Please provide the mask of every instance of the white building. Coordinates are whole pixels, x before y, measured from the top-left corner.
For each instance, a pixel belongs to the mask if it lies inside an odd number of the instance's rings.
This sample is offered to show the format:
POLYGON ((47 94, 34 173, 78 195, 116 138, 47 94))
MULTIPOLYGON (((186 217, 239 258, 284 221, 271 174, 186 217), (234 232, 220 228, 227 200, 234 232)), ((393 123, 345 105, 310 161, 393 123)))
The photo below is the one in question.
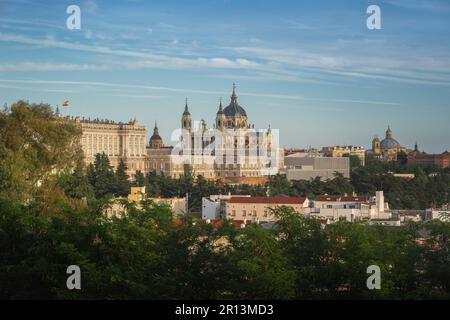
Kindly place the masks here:
POLYGON ((321 219, 328 219, 331 221, 337 221, 341 219, 344 219, 351 222, 356 221, 361 221, 375 219, 390 219, 389 208, 388 204, 384 202, 384 198, 383 191, 377 191, 375 196, 368 199, 367 197, 351 196, 336 196, 330 195, 316 196, 313 207, 305 209, 305 216, 309 217, 313 217, 321 219))
POLYGON ((202 197, 202 219, 208 220, 216 220, 222 218, 220 217, 225 217, 226 201, 230 200, 231 197, 252 197, 249 195, 233 195, 230 194, 226 195, 211 195, 208 197, 202 197))
POLYGON ((445 222, 450 222, 450 210, 440 209, 430 209, 432 208, 425 210, 425 219, 428 220, 439 220, 445 222))

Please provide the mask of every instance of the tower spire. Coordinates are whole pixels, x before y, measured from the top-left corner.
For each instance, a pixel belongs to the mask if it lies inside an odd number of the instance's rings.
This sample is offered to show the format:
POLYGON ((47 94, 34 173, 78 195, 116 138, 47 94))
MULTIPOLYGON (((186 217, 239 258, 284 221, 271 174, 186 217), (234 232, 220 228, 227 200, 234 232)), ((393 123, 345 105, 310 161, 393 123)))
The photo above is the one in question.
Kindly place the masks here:
POLYGON ((236 103, 237 101, 236 89, 236 85, 237 84, 233 83, 233 89, 231 99, 233 103, 236 103))
POLYGON ((185 101, 185 109, 183 115, 190 115, 190 113, 188 107, 188 99, 186 96, 185 101))

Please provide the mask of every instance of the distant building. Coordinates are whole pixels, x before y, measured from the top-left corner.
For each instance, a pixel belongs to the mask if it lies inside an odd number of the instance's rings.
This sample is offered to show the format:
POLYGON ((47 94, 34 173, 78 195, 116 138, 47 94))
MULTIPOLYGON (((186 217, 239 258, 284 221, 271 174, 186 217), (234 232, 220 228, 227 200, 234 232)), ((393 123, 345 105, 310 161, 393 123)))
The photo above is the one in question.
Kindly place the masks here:
POLYGON ((225 218, 232 220, 241 220, 253 223, 271 222, 279 220, 278 218, 272 214, 270 209, 282 206, 290 207, 300 214, 303 214, 305 209, 309 204, 308 198, 304 197, 287 197, 283 196, 269 197, 236 197, 232 196, 226 203, 225 218))
POLYGON ((268 197, 258 197, 247 195, 229 195, 213 195, 202 198, 202 219, 212 221, 223 219, 234 221, 240 221, 244 225, 250 223, 264 223, 277 221, 279 219, 271 214, 270 209, 280 206, 286 206, 292 208, 297 212, 302 215, 309 204, 309 200, 305 197, 288 197, 284 196, 268 197))
POLYGON ((450 208, 444 208, 438 209, 430 208, 425 211, 425 220, 440 220, 446 222, 450 222, 450 208))
POLYGON ((385 139, 380 141, 378 137, 375 137, 372 141, 372 149, 366 152, 367 155, 371 155, 375 158, 390 161, 397 160, 397 155, 402 152, 406 153, 407 151, 406 147, 401 146, 399 142, 393 138, 392 130, 388 126, 385 139))
POLYGON ((284 149, 284 155, 285 157, 288 156, 295 154, 298 156, 311 157, 321 157, 325 156, 324 152, 315 148, 302 149, 298 149, 291 148, 287 149, 284 149))
POLYGON ((412 152, 408 153, 408 163, 415 164, 421 166, 436 166, 440 168, 448 168, 450 165, 450 154, 447 150, 441 154, 428 154, 423 151, 419 151, 418 147, 416 142, 415 148, 412 152))
POLYGON ((137 208, 141 208, 141 202, 145 200, 151 201, 159 205, 168 205, 172 211, 174 217, 186 214, 188 211, 187 198, 171 198, 147 197, 145 187, 131 187, 130 193, 127 197, 127 199, 121 198, 114 198, 111 202, 106 208, 104 212, 109 218, 114 217, 118 217, 122 216, 128 212, 124 203, 125 201, 133 202, 137 208))
POLYGON ((152 198, 150 197, 146 200, 150 200, 159 205, 168 205, 171 209, 175 217, 185 215, 188 211, 188 206, 187 199, 186 197, 180 198, 175 197, 173 198, 152 198))
POLYGON ((146 157, 145 168, 146 172, 154 171, 158 173, 161 173, 166 176, 171 176, 173 165, 171 159, 171 155, 173 147, 169 146, 167 147, 165 146, 162 138, 159 134, 159 130, 156 123, 150 140, 146 150, 146 157))
POLYGON ((233 195, 230 194, 226 195, 211 195, 208 197, 202 197, 202 219, 208 220, 217 220, 223 218, 225 218, 226 214, 226 203, 233 197, 252 197, 249 195, 233 195))
POLYGON ((341 173, 344 177, 349 178, 350 176, 350 162, 348 157, 313 157, 305 156, 302 154, 291 154, 293 155, 286 156, 284 161, 285 165, 285 172, 288 180, 310 180, 319 177, 323 180, 334 178, 336 173, 341 173))
POLYGON ((135 120, 131 120, 127 123, 118 123, 107 120, 93 120, 76 117, 75 120, 76 125, 80 127, 82 131, 81 144, 84 154, 85 163, 89 164, 94 162, 96 154, 105 153, 108 157, 112 166, 116 168, 120 161, 123 160, 128 169, 127 173, 131 176, 138 170, 144 171, 146 158, 146 129, 135 120))
POLYGON ((327 219, 331 221, 337 221, 341 219, 344 219, 351 222, 375 219, 386 219, 390 217, 388 212, 389 208, 388 204, 384 200, 384 196, 383 191, 377 191, 374 197, 369 198, 362 196, 348 196, 328 195, 316 196, 316 197, 311 208, 306 209, 305 214, 308 217, 312 217, 320 219, 327 219))
POLYGON ((143 187, 131 187, 131 189, 130 193, 127 198, 128 200, 128 201, 132 202, 139 203, 145 199, 146 199, 146 190, 145 186, 143 187))
POLYGON ((334 146, 324 147, 322 148, 322 152, 325 156, 330 157, 338 157, 353 156, 357 156, 364 167, 365 163, 365 154, 366 152, 364 147, 360 146, 355 146, 349 145, 351 146, 334 146))

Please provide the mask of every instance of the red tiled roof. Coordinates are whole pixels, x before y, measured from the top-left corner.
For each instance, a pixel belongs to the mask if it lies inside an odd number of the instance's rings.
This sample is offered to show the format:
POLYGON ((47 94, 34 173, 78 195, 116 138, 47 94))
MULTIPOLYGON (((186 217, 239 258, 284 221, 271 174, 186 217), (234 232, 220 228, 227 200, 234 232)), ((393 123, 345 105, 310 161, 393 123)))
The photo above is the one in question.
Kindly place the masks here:
POLYGON ((368 201, 367 197, 363 196, 361 197, 355 196, 357 197, 350 196, 346 196, 348 197, 342 197, 341 200, 343 202, 366 202, 368 201))
MULTIPOLYGON (((225 223, 225 221, 221 220, 211 220, 211 224, 216 227, 219 228, 219 227, 223 227, 225 223)), ((244 224, 244 220, 227 220, 237 228, 241 228, 241 225, 244 224)))
POLYGON ((171 221, 176 225, 182 225, 182 220, 178 218, 176 218, 171 221))
POLYGON ((305 197, 286 197, 282 196, 268 197, 259 197, 253 196, 251 197, 232 197, 230 198, 229 203, 244 203, 251 204, 255 203, 276 204, 302 204, 308 199, 305 197))
POLYGON ((315 197, 315 201, 339 201, 340 196, 332 195, 320 195, 315 197))

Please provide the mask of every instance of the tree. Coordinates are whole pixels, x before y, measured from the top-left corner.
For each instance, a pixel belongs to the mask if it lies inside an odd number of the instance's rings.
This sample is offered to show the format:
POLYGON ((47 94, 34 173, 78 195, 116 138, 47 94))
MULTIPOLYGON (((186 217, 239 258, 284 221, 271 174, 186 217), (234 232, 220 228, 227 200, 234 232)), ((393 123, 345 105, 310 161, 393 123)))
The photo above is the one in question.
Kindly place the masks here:
POLYGON ((349 159, 350 164, 350 168, 351 172, 354 168, 360 167, 362 164, 360 158, 357 156, 355 155, 345 154, 342 156, 350 158, 349 159))
POLYGON ((88 172, 88 176, 91 183, 94 189, 96 198, 99 199, 106 197, 110 197, 114 195, 116 188, 117 183, 116 178, 108 157, 104 153, 95 155, 95 160, 93 165, 89 167, 88 172))
POLYGON ((397 162, 401 165, 403 166, 407 164, 408 160, 407 155, 405 152, 402 151, 397 154, 397 162))
POLYGON ((126 197, 130 192, 131 183, 130 183, 128 174, 126 172, 128 168, 122 159, 120 159, 119 163, 116 170, 115 175, 116 182, 115 195, 118 196, 126 197))
POLYGON ((134 186, 140 187, 144 187, 146 184, 146 178, 144 174, 139 170, 137 172, 136 170, 135 177, 133 183, 134 186))
POLYGON ((85 174, 85 168, 81 165, 77 165, 72 173, 64 172, 60 174, 58 181, 59 185, 67 196, 72 198, 79 199, 84 199, 91 200, 95 197, 93 188, 89 181, 87 174, 85 174))
POLYGON ((48 104, 33 104, 23 101, 18 101, 10 107, 0 111, 0 196, 20 202, 29 201, 40 188, 45 188, 49 184, 54 185, 55 173, 71 169, 81 161, 82 152, 79 141, 81 132, 72 121, 58 118, 48 104))

